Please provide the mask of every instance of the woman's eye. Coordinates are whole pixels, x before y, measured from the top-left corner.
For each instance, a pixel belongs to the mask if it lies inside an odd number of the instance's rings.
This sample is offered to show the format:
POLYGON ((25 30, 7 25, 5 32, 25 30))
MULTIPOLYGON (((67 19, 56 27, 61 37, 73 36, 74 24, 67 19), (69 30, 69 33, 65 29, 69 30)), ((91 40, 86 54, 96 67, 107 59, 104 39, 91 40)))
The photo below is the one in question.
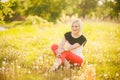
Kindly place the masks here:
POLYGON ((79 26, 74 26, 77 27, 79 26))
POLYGON ((77 26, 71 26, 74 27, 79 27, 77 26))

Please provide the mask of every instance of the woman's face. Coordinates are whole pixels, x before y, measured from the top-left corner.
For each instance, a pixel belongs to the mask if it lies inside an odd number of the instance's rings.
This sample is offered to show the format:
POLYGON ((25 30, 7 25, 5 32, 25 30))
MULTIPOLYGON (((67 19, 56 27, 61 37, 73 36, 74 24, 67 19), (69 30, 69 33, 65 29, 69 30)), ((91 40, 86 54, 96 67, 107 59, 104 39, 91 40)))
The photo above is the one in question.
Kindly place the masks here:
POLYGON ((71 27, 71 30, 73 34, 79 34, 80 30, 80 27, 78 23, 73 23, 71 27))

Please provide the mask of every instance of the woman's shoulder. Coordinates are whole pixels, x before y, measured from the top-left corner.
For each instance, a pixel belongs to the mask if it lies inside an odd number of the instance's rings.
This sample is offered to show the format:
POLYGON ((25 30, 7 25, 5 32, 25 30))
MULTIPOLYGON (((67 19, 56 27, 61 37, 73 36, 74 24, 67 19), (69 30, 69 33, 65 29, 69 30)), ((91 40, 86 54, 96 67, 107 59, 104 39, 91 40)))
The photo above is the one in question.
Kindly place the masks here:
POLYGON ((82 34, 80 38, 84 40, 87 40, 85 36, 82 34))
POLYGON ((70 30, 69 32, 64 33, 66 34, 71 34, 70 30))
POLYGON ((71 34, 70 30, 69 32, 67 32, 63 35, 67 36, 71 35, 71 34))
POLYGON ((66 32, 64 35, 66 40, 70 40, 71 38, 71 32, 66 32))

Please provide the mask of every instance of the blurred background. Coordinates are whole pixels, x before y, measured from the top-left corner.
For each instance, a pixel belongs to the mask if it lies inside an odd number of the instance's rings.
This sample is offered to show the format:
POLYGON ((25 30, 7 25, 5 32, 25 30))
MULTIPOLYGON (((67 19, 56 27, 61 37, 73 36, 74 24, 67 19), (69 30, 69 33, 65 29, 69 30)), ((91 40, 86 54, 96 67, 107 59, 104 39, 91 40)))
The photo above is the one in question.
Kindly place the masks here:
POLYGON ((59 19, 63 14, 67 16, 72 17, 73 15, 77 15, 79 17, 86 19, 92 19, 109 20, 116 20, 114 21, 119 22, 120 20, 120 1, 118 0, 91 0, 93 1, 87 0, 54 0, 21 0, 1 0, 0 3, 0 20, 3 21, 7 22, 18 21, 22 21, 26 20, 26 19, 29 15, 33 16, 37 16, 47 20, 48 21, 56 22, 57 18, 59 21, 59 19))
POLYGON ((120 80, 120 0, 0 0, 0 80, 120 80), (87 43, 83 48, 84 62, 82 66, 79 71, 77 68, 68 70, 62 70, 61 68, 55 72, 49 73, 48 72, 50 68, 53 64, 55 60, 55 58, 50 48, 53 43, 59 44, 64 34, 71 29, 70 27, 73 20, 77 19, 77 18, 81 19, 83 28, 83 35, 85 35, 87 39, 87 43))

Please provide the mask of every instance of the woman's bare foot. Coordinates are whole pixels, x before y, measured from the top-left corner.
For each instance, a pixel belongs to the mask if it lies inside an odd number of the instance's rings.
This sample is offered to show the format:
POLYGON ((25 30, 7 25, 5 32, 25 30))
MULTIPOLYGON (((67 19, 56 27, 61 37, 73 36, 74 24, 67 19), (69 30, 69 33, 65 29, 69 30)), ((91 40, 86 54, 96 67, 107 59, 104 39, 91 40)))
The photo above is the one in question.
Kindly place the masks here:
POLYGON ((67 70, 68 68, 69 70, 70 66, 69 60, 68 62, 65 58, 64 64, 67 70))
POLYGON ((60 58, 57 58, 54 64, 51 68, 49 72, 55 71, 61 64, 62 62, 60 58))

